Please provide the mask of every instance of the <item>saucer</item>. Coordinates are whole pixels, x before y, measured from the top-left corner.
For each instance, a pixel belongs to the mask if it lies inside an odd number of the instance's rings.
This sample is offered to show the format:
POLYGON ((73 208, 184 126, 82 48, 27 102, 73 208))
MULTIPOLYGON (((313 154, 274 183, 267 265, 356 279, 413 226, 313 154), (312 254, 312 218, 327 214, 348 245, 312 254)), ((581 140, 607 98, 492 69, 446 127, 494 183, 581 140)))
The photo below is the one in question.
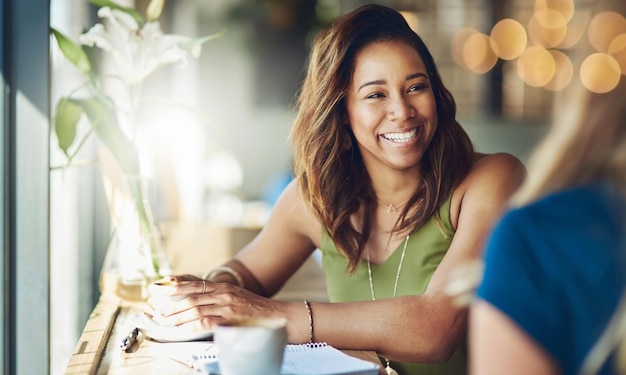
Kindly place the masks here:
POLYGON ((182 342, 191 341, 210 340, 213 336, 213 331, 202 331, 198 332, 176 326, 162 326, 153 319, 143 314, 136 314, 129 317, 129 324, 136 327, 145 335, 154 341, 163 342, 182 342))

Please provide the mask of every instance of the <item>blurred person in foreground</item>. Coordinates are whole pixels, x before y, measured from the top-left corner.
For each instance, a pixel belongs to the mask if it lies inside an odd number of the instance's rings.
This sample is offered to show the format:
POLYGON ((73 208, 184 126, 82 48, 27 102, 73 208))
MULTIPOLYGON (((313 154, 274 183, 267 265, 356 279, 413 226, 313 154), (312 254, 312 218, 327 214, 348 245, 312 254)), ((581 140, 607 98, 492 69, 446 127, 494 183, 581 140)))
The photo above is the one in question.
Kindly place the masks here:
POLYGON ((230 261, 208 273, 204 280, 188 275, 169 277, 178 284, 171 293, 193 295, 166 308, 150 298, 148 305, 168 323, 198 330, 212 330, 217 324, 249 317, 286 317, 289 343, 325 342, 337 348, 377 351, 391 375, 394 367, 400 374, 462 374, 467 372, 465 345, 467 330, 467 308, 458 308, 444 291, 451 269, 469 259, 481 256, 486 237, 525 175, 525 169, 518 159, 506 153, 487 155, 475 153, 469 138, 456 119, 456 104, 442 82, 430 52, 398 11, 379 5, 364 6, 336 20, 316 38, 298 103, 298 112, 291 136, 294 151, 295 178, 280 195, 269 220, 259 235, 230 261), (312 301, 283 301, 271 299, 316 249, 320 248, 330 302, 312 301))
MULTIPOLYGON (((617 369, 614 352, 620 337, 626 337, 623 325, 626 315, 623 303, 626 280, 626 78, 622 76, 616 88, 604 94, 592 93, 580 85, 565 95, 556 107, 555 119, 551 130, 532 155, 528 168, 528 178, 512 200, 514 206, 496 227, 488 242, 483 280, 470 311, 470 369, 473 374, 603 374, 626 373, 617 369)), ((625 1, 614 1, 612 9, 624 13, 625 1)), ((582 58, 592 52, 584 50, 582 58)))

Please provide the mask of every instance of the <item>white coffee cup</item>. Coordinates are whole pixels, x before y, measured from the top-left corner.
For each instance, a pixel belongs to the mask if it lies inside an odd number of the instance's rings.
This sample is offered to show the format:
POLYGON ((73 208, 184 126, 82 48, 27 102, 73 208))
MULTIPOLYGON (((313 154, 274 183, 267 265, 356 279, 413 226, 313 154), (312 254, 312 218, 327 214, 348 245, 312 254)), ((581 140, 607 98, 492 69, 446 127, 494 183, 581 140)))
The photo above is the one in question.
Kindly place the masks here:
POLYGON ((243 320, 230 324, 218 325, 214 332, 214 342, 218 345, 219 353, 219 367, 221 375, 248 375, 252 374, 279 375, 287 342, 286 319, 280 318, 256 318, 243 320))
POLYGON ((183 294, 173 295, 174 292, 179 283, 165 280, 160 280, 149 284, 148 289, 150 295, 153 311, 151 311, 152 319, 160 325, 164 326, 168 325, 167 320, 163 317, 161 312, 171 308, 171 305, 188 297, 188 294, 183 294))

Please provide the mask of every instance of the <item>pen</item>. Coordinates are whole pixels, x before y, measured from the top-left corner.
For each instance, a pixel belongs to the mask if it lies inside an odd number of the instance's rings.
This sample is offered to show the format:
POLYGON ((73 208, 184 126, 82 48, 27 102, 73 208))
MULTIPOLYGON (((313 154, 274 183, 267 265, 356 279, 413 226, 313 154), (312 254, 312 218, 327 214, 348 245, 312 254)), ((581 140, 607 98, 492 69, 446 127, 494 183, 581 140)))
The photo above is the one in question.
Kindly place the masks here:
POLYGON ((139 333, 139 329, 138 328, 134 328, 122 341, 120 346, 122 350, 128 352, 128 351, 134 344, 137 340, 137 337, 139 333))

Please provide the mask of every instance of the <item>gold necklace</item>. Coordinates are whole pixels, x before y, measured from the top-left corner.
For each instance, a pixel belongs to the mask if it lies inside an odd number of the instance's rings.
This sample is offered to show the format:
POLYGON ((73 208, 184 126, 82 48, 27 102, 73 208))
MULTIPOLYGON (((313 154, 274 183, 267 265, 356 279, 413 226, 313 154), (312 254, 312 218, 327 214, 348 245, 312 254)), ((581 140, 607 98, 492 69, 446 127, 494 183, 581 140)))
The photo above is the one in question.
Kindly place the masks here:
MULTIPOLYGON (((397 271, 395 280, 393 293, 393 297, 396 297, 397 293, 397 289, 402 266, 408 242, 410 235, 407 235, 406 237, 401 255, 401 257, 397 271)), ((369 250, 366 255, 368 274, 370 288, 372 300, 374 301, 376 300, 371 270, 371 266, 369 256, 369 250)), ((385 371, 389 375, 399 375, 390 365, 390 361, 385 357, 383 357, 386 363, 385 371)))
POLYGON ((378 203, 379 203, 386 208, 386 212, 389 213, 398 213, 398 209, 404 206, 408 201, 408 200, 405 201, 397 205, 397 206, 393 204, 387 204, 383 202, 379 199, 377 198, 378 203))

